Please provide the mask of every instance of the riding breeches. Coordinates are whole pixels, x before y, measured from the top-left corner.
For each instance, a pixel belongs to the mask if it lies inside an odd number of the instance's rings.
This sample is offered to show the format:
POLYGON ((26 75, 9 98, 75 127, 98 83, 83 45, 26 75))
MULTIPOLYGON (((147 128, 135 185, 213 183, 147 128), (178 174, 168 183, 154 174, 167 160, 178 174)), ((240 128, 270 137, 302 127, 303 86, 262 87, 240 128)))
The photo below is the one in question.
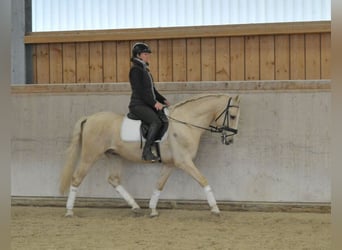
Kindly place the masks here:
POLYGON ((162 122, 158 115, 157 111, 155 111, 151 108, 147 106, 139 105, 141 106, 135 106, 130 108, 130 112, 137 116, 138 118, 149 125, 155 124, 153 125, 159 128, 162 126, 162 122))
POLYGON ((140 105, 141 106, 135 106, 130 108, 130 112, 137 116, 137 117, 145 123, 150 127, 152 127, 159 132, 154 139, 161 139, 161 138, 167 130, 168 128, 169 122, 168 124, 168 119, 162 110, 158 111, 156 111, 149 107, 140 105))

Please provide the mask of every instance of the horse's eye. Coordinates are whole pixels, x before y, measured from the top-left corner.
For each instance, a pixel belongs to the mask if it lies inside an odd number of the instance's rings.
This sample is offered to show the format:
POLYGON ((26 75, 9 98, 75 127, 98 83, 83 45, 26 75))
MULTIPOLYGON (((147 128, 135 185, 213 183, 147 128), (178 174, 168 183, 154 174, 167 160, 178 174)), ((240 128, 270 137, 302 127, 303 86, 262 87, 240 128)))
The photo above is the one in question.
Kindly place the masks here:
POLYGON ((236 119, 236 116, 234 115, 230 115, 230 117, 232 120, 236 119))

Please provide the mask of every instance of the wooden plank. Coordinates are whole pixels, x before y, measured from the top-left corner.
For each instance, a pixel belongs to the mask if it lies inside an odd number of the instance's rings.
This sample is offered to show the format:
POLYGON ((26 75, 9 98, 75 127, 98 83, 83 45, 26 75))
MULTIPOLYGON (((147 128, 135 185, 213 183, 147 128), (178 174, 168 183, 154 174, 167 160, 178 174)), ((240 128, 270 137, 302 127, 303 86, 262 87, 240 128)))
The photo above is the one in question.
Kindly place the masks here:
POLYGON ((89 43, 89 58, 90 64, 89 62, 90 70, 90 82, 95 83, 93 82, 98 83, 103 82, 103 55, 102 42, 91 42, 93 43, 89 43))
POLYGON ((47 44, 40 44, 38 45, 37 46, 36 52, 37 54, 37 83, 39 84, 50 83, 50 69, 49 64, 50 66, 49 59, 49 45, 47 44))
POLYGON ((305 37, 305 57, 306 75, 306 79, 319 79, 321 78, 320 69, 321 71, 320 58, 320 48, 321 50, 320 43, 320 34, 306 34, 305 37))
POLYGON ((76 46, 76 63, 77 61, 76 68, 76 82, 79 83, 88 83, 90 82, 89 71, 89 43, 85 42, 81 42, 83 43, 77 43, 76 46))
POLYGON ((200 39, 195 38, 197 39, 187 39, 187 54, 186 52, 187 60, 187 81, 200 81, 201 79, 201 64, 200 57, 201 47, 201 43, 200 39))
POLYGON ((244 37, 231 37, 230 44, 230 62, 231 70, 230 68, 231 76, 231 80, 245 80, 245 58, 244 60, 245 54, 245 44, 244 37))
POLYGON ((215 62, 215 54, 216 56, 215 49, 215 38, 202 38, 201 41, 201 80, 204 81, 215 81, 215 67, 216 69, 215 62))
POLYGON ((287 80, 290 78, 289 71, 290 71, 289 66, 289 48, 289 35, 276 35, 275 38, 275 79, 278 80, 287 80))
POLYGON ((186 39, 176 39, 172 41, 172 45, 173 49, 172 48, 173 57, 172 55, 173 61, 172 59, 173 65, 172 64, 173 71, 173 81, 177 82, 182 81, 186 81, 187 78, 186 73, 186 39))
POLYGON ((159 82, 163 82, 172 81, 173 72, 172 63, 173 58, 172 57, 172 40, 159 40, 158 43, 158 54, 159 70, 158 74, 159 78, 159 82))
POLYGON ((130 42, 128 41, 118 41, 117 44, 117 82, 128 82, 129 80, 130 61, 131 55, 131 49, 130 42))
POLYGON ((275 46, 274 41, 274 36, 272 35, 268 35, 266 36, 260 36, 260 80, 274 80, 275 78, 275 54, 274 50, 275 46))
POLYGON ((116 42, 103 42, 103 81, 106 82, 115 82, 117 81, 116 76, 117 74, 116 69, 117 65, 116 56, 116 42))
POLYGON ((75 43, 66 43, 62 45, 63 49, 63 82, 66 83, 76 83, 76 48, 75 43))
POLYGON ((215 71, 216 76, 215 77, 217 81, 229 81, 230 79, 230 41, 229 37, 225 37, 221 38, 216 38, 216 58, 216 73, 215 71))
POLYGON ((290 35, 290 79, 293 80, 304 80, 305 78, 305 38, 303 34, 293 34, 295 35, 290 35))
POLYGON ((331 32, 331 21, 318 21, 316 22, 300 22, 278 23, 246 24, 224 25, 196 26, 188 27, 149 28, 135 29, 124 29, 81 31, 47 32, 35 32, 29 33, 24 37, 24 41, 26 44, 33 43, 51 43, 74 42, 110 41, 143 40, 147 37, 150 39, 166 39, 189 38, 216 37, 239 36, 267 35, 284 34, 312 33, 327 32, 331 32))
POLYGON ((331 34, 329 33, 322 33, 321 36, 321 79, 330 79, 332 78, 331 73, 331 34))
POLYGON ((63 71, 62 64, 63 66, 62 59, 62 45, 60 44, 51 44, 49 45, 50 63, 50 83, 62 83, 63 81, 63 71))
POLYGON ((32 80, 34 84, 37 84, 37 46, 39 45, 33 45, 32 48, 32 67, 33 73, 32 71, 33 77, 33 79, 32 80))
POLYGON ((245 39, 245 80, 258 80, 260 79, 260 75, 259 71, 260 69, 259 64, 259 60, 260 54, 259 56, 260 51, 259 44, 259 37, 257 36, 246 36, 245 39))

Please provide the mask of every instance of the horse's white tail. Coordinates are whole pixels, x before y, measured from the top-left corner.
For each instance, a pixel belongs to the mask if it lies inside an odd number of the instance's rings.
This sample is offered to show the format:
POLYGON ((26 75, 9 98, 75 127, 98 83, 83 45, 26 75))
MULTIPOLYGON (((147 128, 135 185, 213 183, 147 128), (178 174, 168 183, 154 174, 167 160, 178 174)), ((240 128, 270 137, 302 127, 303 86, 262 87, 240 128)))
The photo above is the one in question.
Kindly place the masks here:
POLYGON ((70 144, 67 150, 67 156, 66 161, 61 173, 60 182, 60 188, 59 190, 61 194, 66 194, 70 187, 72 179, 72 175, 79 157, 80 147, 81 149, 82 134, 83 126, 86 121, 87 117, 83 117, 77 121, 74 127, 72 139, 70 144))

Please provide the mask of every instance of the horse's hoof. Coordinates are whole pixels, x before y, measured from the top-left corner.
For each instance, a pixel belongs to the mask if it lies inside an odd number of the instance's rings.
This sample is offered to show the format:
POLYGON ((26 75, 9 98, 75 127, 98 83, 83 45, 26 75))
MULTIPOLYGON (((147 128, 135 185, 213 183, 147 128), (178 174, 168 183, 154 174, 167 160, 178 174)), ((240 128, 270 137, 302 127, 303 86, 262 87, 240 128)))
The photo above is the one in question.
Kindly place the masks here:
POLYGON ((70 218, 73 217, 73 211, 71 210, 67 210, 67 211, 64 217, 70 218))
POLYGON ((133 214, 136 216, 142 216, 143 214, 143 212, 141 208, 132 208, 133 214))
POLYGON ((153 209, 150 214, 150 218, 158 217, 159 215, 159 213, 157 212, 158 211, 153 209))
POLYGON ((220 215, 220 211, 218 207, 217 206, 213 206, 215 207, 212 207, 211 212, 213 215, 219 216, 220 215))
POLYGON ((211 214, 218 217, 220 216, 220 212, 215 212, 211 211, 211 214))

